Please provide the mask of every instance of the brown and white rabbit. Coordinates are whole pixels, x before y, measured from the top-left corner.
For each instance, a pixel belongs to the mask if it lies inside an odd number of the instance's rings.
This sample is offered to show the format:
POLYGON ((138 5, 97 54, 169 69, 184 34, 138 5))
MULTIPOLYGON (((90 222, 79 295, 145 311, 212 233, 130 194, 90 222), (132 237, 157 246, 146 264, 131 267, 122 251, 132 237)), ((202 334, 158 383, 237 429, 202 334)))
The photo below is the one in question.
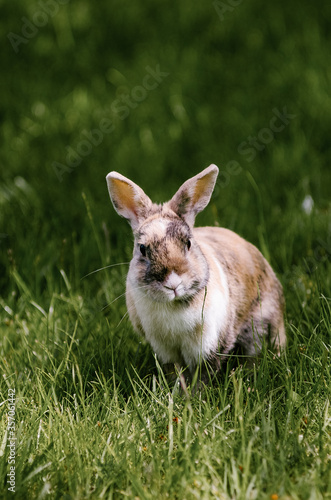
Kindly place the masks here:
POLYGON ((129 316, 135 330, 145 337, 161 362, 166 366, 189 367, 192 375, 203 360, 215 370, 227 359, 233 349, 239 346, 246 356, 255 356, 259 354, 263 340, 276 351, 285 346, 286 340, 283 316, 284 302, 282 288, 271 267, 257 248, 230 230, 216 227, 193 227, 196 215, 206 207, 211 197, 219 171, 217 165, 212 165, 184 183, 170 201, 160 205, 154 204, 138 185, 117 172, 111 172, 106 176, 110 197, 116 211, 130 222, 134 236, 134 249, 126 284, 126 299, 129 316))

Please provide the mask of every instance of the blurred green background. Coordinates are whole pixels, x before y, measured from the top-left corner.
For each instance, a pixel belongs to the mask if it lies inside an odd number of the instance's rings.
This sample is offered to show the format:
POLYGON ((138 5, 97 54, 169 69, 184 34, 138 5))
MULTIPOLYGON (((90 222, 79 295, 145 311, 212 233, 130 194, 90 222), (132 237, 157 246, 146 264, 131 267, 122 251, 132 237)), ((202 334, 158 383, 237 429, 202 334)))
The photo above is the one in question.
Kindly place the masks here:
POLYGON ((259 0, 204 2, 130 1, 46 0, 37 1, 17 0, 13 2, 1 2, 1 82, 0 213, 1 289, 4 296, 13 292, 8 270, 14 268, 41 298, 51 283, 62 282, 59 269, 66 271, 73 286, 79 287, 81 277, 104 264, 129 260, 131 250, 131 230, 111 208, 104 176, 113 169, 133 179, 157 202, 169 199, 182 182, 212 163, 216 163, 223 172, 210 205, 197 223, 219 224, 234 230, 264 249, 279 274, 283 275, 313 253, 322 239, 325 258, 331 255, 330 223, 331 69, 331 4, 319 0, 264 2, 259 0), (312 214, 306 213, 301 204, 310 196, 314 203, 312 214), (283 123, 274 117, 283 112, 292 116, 283 123), (68 151, 72 161, 76 159, 77 167, 69 166, 68 151), (100 137, 101 124, 109 128, 100 137), (91 133, 95 144, 85 143, 91 133), (279 130, 271 132, 271 123, 279 130))

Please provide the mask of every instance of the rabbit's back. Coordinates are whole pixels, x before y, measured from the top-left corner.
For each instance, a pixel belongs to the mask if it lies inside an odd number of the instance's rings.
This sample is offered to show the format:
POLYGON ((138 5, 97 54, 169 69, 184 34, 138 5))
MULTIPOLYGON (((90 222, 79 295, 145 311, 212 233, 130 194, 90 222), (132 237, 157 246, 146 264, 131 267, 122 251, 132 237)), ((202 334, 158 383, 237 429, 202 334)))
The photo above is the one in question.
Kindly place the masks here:
MULTIPOLYGON (((236 344, 241 344, 247 354, 255 354, 260 346, 263 337, 267 337, 268 341, 277 349, 285 344, 286 338, 283 318, 284 310, 284 301, 282 287, 270 265, 257 248, 235 233, 225 228, 211 227, 194 228, 194 236, 210 266, 216 260, 221 267, 226 277, 229 297, 227 333, 224 339, 224 353, 231 349, 236 344)), ((213 294, 213 290, 210 286, 207 294, 213 294)))

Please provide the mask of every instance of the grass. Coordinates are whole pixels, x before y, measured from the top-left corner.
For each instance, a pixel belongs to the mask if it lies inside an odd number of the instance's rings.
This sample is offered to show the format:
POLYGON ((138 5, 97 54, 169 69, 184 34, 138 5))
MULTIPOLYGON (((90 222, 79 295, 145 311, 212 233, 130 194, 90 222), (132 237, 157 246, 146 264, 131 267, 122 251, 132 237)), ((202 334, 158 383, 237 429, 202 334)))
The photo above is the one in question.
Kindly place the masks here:
MULTIPOLYGON (((307 303, 303 304, 301 281, 296 281, 295 296, 287 306, 297 317, 287 325, 289 344, 285 355, 278 359, 266 350, 252 372, 240 367, 231 369, 231 363, 216 385, 188 399, 166 385, 162 372, 147 346, 140 343, 122 317, 125 313, 124 298, 117 300, 118 306, 100 307, 101 301, 112 303, 118 295, 118 282, 123 292, 125 266, 114 267, 89 276, 81 281, 81 290, 74 290, 65 271, 59 270, 62 287, 56 291, 56 283, 46 283, 46 289, 54 292, 41 301, 13 267, 10 279, 15 283, 17 292, 1 303, 4 314, 1 367, 3 378, 1 385, 2 441, 1 452, 6 458, 7 392, 10 387, 16 389, 16 498, 201 498, 241 499, 254 498, 327 498, 331 497, 331 414, 329 404, 331 382, 330 357, 330 289, 326 298, 318 288, 323 280, 330 287, 330 266, 323 263, 310 277, 309 289, 305 289, 307 303), (90 279, 98 281, 101 298, 89 293, 90 279)), ((0 468, 2 479, 7 475, 7 461, 2 459, 0 468)))
POLYGON ((330 7, 321 2, 243 2, 220 18, 213 3, 167 2, 107 2, 69 1, 15 53, 7 37, 9 31, 21 34, 23 17, 32 21, 40 4, 21 0, 14 6, 1 4, 1 34, 7 45, 2 53, 3 91, 0 100, 2 146, 0 150, 0 430, 0 498, 12 498, 8 481, 10 450, 8 389, 15 389, 15 498, 42 499, 120 498, 317 500, 331 497, 331 418, 330 401, 331 287, 330 118, 331 114, 329 57, 331 42, 328 26, 330 7), (188 398, 168 387, 150 348, 133 333, 125 311, 125 278, 132 251, 131 229, 113 213, 104 177, 112 168, 132 178, 156 201, 168 199, 182 182, 214 161, 222 173, 209 207, 198 217, 198 225, 217 224, 234 230, 259 247, 267 256, 285 288, 288 345, 284 356, 276 359, 266 350, 252 372, 231 362, 214 386, 188 398), (65 164, 68 146, 77 151, 86 131, 96 130, 104 117, 113 120, 114 128, 71 172, 65 171, 61 183, 53 168, 54 162, 65 164), (137 95, 148 70, 158 68, 170 74, 122 119, 111 107, 123 96, 137 95), (284 127, 270 136, 271 119, 285 108, 293 116, 284 127), (253 136, 258 140, 252 150, 246 151, 253 136), (310 211, 303 202, 314 200, 310 211))

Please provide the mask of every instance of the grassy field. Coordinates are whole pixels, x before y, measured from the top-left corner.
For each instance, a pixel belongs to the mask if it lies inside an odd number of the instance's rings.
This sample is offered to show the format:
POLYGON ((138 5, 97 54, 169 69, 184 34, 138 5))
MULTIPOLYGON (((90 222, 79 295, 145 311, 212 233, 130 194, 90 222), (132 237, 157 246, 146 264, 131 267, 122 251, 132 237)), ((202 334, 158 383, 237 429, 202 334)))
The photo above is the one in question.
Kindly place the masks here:
POLYGON ((321 1, 265 2, 258 1, 181 2, 56 0, 0 2, 1 63, 0 128, 0 362, 0 498, 129 499, 319 500, 331 498, 331 204, 330 133, 331 127, 330 4, 321 1), (230 228, 258 246, 271 263, 285 288, 288 345, 285 355, 277 360, 266 350, 252 372, 230 363, 214 387, 188 398, 168 387, 150 348, 135 335, 127 318, 125 304, 125 278, 132 250, 131 228, 115 214, 108 197, 105 175, 115 169, 137 182, 156 201, 168 200, 183 181, 214 162, 222 169, 210 206, 198 217, 197 225, 219 225, 230 228))

